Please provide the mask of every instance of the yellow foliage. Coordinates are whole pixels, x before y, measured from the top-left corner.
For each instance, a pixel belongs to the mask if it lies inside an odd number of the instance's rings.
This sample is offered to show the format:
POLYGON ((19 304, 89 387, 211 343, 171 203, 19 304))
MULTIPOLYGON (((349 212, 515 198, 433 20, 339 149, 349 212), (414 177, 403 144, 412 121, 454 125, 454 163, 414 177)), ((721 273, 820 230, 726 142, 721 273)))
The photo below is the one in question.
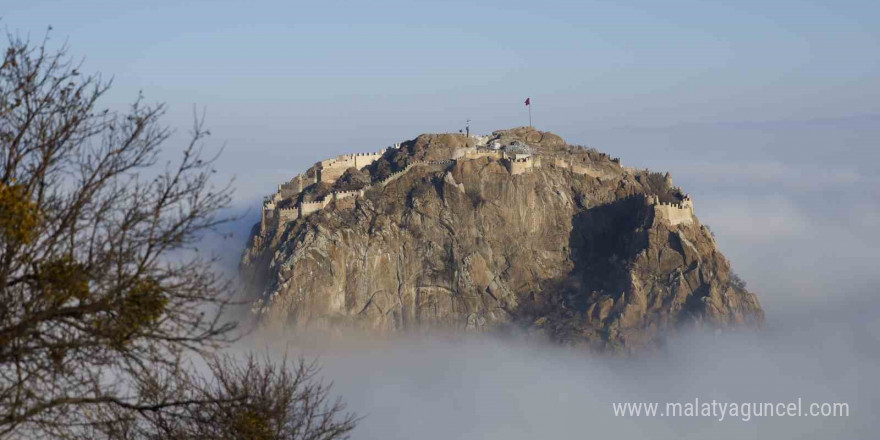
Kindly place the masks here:
POLYGON ((136 281, 133 286, 123 293, 121 300, 115 303, 111 314, 96 323, 97 328, 110 340, 110 344, 114 346, 123 346, 142 329, 157 322, 163 315, 169 300, 159 282, 151 278, 143 278, 136 281))
POLYGON ((136 320, 144 324, 152 323, 158 320, 162 315, 168 302, 168 298, 164 295, 164 291, 159 282, 151 278, 144 278, 138 280, 134 286, 129 290, 125 302, 123 315, 128 315, 132 317, 137 316, 136 320))
POLYGON ((232 424, 232 431, 235 432, 236 438, 255 440, 268 440, 274 438, 268 422, 265 417, 250 409, 246 409, 236 414, 232 424))
POLYGON ((33 241, 36 237, 39 210, 36 204, 30 200, 30 196, 24 185, 7 185, 0 182, 0 235, 8 242, 27 244, 33 241))
POLYGON ((41 264, 38 279, 44 297, 53 302, 63 303, 72 298, 83 300, 87 299, 89 295, 89 279, 84 266, 71 257, 67 256, 62 258, 51 260, 41 264))

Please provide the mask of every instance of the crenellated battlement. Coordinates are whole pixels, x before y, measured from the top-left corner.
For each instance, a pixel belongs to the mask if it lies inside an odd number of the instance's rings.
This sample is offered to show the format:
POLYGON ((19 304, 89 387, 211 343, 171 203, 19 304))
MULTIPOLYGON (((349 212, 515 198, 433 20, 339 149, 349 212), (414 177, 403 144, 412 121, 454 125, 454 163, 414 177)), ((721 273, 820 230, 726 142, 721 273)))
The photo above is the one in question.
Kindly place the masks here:
POLYGON ((344 199, 350 197, 354 197, 363 195, 364 189, 358 189, 360 190, 355 190, 336 192, 331 193, 334 200, 339 200, 344 199))
POLYGON ((505 155, 505 164, 512 175, 517 175, 525 173, 532 170, 535 166, 540 166, 540 159, 534 157, 529 154, 515 154, 511 155, 505 155))
POLYGON ((275 211, 277 206, 276 202, 272 199, 267 197, 264 201, 261 211, 261 231, 273 225, 275 221, 275 211))
POLYGON ((311 202, 302 202, 298 205, 299 213, 299 217, 302 218, 312 213, 320 210, 324 208, 330 201, 330 197, 326 197, 320 200, 311 202))
POLYGON ((500 159, 504 157, 504 153, 500 151, 486 148, 476 148, 472 149, 469 149, 465 151, 462 157, 466 159, 475 159, 485 157, 500 159))
POLYGON ((299 218, 299 209, 295 208, 283 208, 278 210, 278 219, 279 223, 284 223, 295 220, 299 218))
MULTIPOLYGON (((265 199, 261 225, 261 232, 282 226, 288 222, 293 221, 325 208, 330 202, 348 200, 345 206, 353 206, 350 202, 355 198, 361 196, 372 187, 383 187, 401 177, 414 167, 419 166, 441 165, 446 166, 454 163, 456 161, 447 159, 448 160, 423 160, 411 162, 404 168, 395 172, 381 180, 357 190, 335 191, 318 200, 301 202, 292 208, 286 208, 276 211, 277 202, 292 198, 301 192, 301 187, 297 193, 289 193, 288 190, 293 187, 298 187, 298 182, 302 180, 302 175, 296 176, 291 182, 279 185, 279 192, 265 199)), ((369 158, 369 154, 364 155, 369 158)))
POLYGON ((693 201, 687 193, 680 203, 670 202, 661 202, 657 196, 651 195, 645 197, 645 204, 649 206, 653 206, 655 211, 655 215, 665 219, 672 225, 685 224, 692 224, 694 220, 694 216, 693 201))
MULTIPOLYGON (((573 173, 587 176, 595 178, 602 178, 607 177, 613 173, 606 169, 601 168, 593 161, 586 157, 581 157, 578 159, 571 157, 567 158, 555 157, 553 160, 552 165, 557 168, 568 169, 573 173)), ((620 165, 619 158, 611 157, 604 153, 598 153, 601 158, 606 159, 615 164, 620 165)))
POLYGON ((456 162, 452 160, 420 160, 411 162, 402 169, 377 182, 374 184, 383 187, 401 177, 407 172, 415 166, 432 165, 448 165, 456 162))
POLYGON ((282 199, 290 198, 301 192, 306 187, 316 182, 316 178, 312 177, 311 178, 306 175, 301 174, 296 176, 287 182, 279 185, 277 194, 281 196, 282 199))
POLYGON ((316 163, 315 169, 318 182, 334 183, 349 168, 355 168, 360 169, 371 164, 382 157, 388 149, 384 148, 377 152, 370 152, 346 154, 342 155, 316 163))
MULTIPOLYGON (((512 175, 523 174, 541 166, 541 156, 535 156, 528 152, 511 153, 497 149, 487 148, 480 142, 477 147, 457 150, 451 159, 412 161, 403 168, 382 179, 357 190, 335 191, 318 200, 310 201, 301 201, 292 207, 277 209, 281 201, 295 199, 308 186, 322 182, 333 183, 349 168, 354 167, 359 169, 368 166, 383 156, 389 148, 372 153, 355 153, 337 156, 317 163, 305 173, 297 175, 289 181, 279 185, 276 193, 266 199, 262 210, 261 233, 284 226, 286 223, 294 221, 326 208, 330 203, 337 202, 337 209, 355 206, 355 200, 373 187, 382 188, 402 177, 413 168, 419 166, 446 166, 454 164, 458 160, 470 160, 486 157, 502 161, 512 175)), ((590 164, 556 157, 553 163, 555 167, 571 169, 573 173, 595 176, 602 174, 596 170, 591 169, 590 164)), ((655 204, 661 209, 692 209, 692 202, 687 197, 681 205, 659 204, 653 201, 648 204, 655 204)), ((618 158, 609 158, 612 162, 620 163, 618 158)), ((400 148, 400 144, 395 144, 392 148, 400 148)), ((601 157, 608 157, 603 152, 601 157)))

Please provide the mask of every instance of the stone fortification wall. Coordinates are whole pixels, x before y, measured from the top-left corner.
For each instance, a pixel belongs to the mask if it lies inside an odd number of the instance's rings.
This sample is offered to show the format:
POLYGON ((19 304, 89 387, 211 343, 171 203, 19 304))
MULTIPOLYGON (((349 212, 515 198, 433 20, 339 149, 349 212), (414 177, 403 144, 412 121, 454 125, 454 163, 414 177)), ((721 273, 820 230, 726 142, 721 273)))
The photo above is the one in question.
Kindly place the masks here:
POLYGON ((337 209, 348 209, 354 207, 356 198, 362 196, 364 193, 364 188, 357 190, 335 192, 331 195, 333 200, 336 204, 337 209))
POLYGON ((585 166, 578 164, 572 164, 571 171, 576 174, 586 175, 592 177, 601 177, 605 174, 589 166, 585 166))
POLYGON ((512 175, 516 175, 525 173, 531 171, 535 166, 535 160, 530 156, 519 158, 511 158, 506 160, 506 164, 509 171, 512 175))
POLYGON ((273 228, 277 226, 277 219, 275 218, 276 212, 276 204, 270 200, 264 202, 261 212, 261 231, 264 231, 268 229, 273 228))
POLYGON ((453 160, 422 160, 420 161, 415 161, 410 163, 404 168, 394 173, 382 180, 370 186, 379 186, 383 187, 403 176, 407 172, 414 167, 418 166, 439 165, 446 166, 456 162, 453 160))
MULTIPOLYGON (((340 208, 354 206, 354 199, 363 195, 365 191, 373 187, 383 187, 401 177, 408 171, 416 166, 424 166, 437 165, 446 166, 455 162, 451 160, 432 160, 430 161, 418 161, 411 163, 404 168, 382 180, 357 190, 343 191, 334 192, 318 200, 310 202, 301 202, 293 208, 279 209, 274 201, 267 201, 264 205, 261 223, 261 232, 265 232, 271 229, 282 227, 287 223, 304 217, 325 208, 331 202, 335 201, 340 208)), ((277 192, 274 198, 278 197, 277 192)))
POLYGON ((693 202, 689 195, 685 195, 681 203, 662 202, 655 196, 646 196, 646 204, 653 206, 655 211, 655 216, 665 220, 671 225, 686 224, 693 224, 694 218, 693 202))
MULTIPOLYGON (((575 158, 564 158, 556 157, 553 161, 553 165, 558 168, 569 169, 574 173, 596 178, 597 177, 603 178, 608 176, 609 172, 596 167, 593 163, 585 158, 576 161, 575 158)), ((609 158, 609 160, 614 163, 619 164, 619 158, 609 158)), ((603 153, 599 153, 604 157, 609 157, 603 153)))
MULTIPOLYGON (((261 224, 261 234, 272 229, 282 227, 287 223, 307 216, 324 208, 333 201, 342 202, 337 204, 338 208, 353 207, 355 199, 371 188, 376 187, 382 188, 403 176, 411 169, 418 166, 448 166, 454 163, 454 160, 422 160, 412 162, 402 169, 379 181, 358 190, 333 192, 322 199, 310 202, 301 202, 293 208, 288 209, 284 216, 278 214, 274 203, 270 206, 264 206, 263 217, 261 224)), ((521 161, 534 162, 530 157, 521 161)), ((371 160, 368 156, 365 160, 371 160)), ((502 153, 493 152, 499 155, 502 153)), ((278 197, 277 193, 274 197, 278 197)))
POLYGON ((342 165, 335 166, 331 166, 324 168, 320 168, 317 170, 318 182, 333 183, 340 178, 349 167, 342 165))
POLYGON ((303 189, 314 183, 316 183, 317 179, 313 177, 309 177, 306 175, 301 174, 296 176, 287 182, 279 185, 278 192, 282 199, 289 199, 302 192, 303 189))
POLYGON ((351 197, 355 197, 363 195, 364 189, 359 189, 357 190, 335 192, 332 193, 332 199, 337 201, 351 197))
POLYGON ((381 158, 387 149, 383 149, 378 152, 374 153, 358 153, 353 155, 354 167, 359 169, 369 165, 381 158))
POLYGON ((311 202, 302 202, 298 205, 299 213, 299 218, 303 218, 308 215, 312 213, 320 210, 324 208, 331 201, 331 197, 326 197, 320 200, 311 202))
MULTIPOLYGON (((384 155, 386 149, 373 153, 359 153, 340 156, 317 163, 312 170, 313 178, 308 177, 308 173, 299 175, 287 182, 280 185, 278 191, 264 204, 261 222, 261 233, 265 233, 325 208, 330 202, 336 202, 338 208, 353 207, 357 197, 363 196, 364 192, 373 187, 383 188, 401 177, 415 166, 447 166, 455 163, 455 159, 462 158, 468 160, 486 157, 503 160, 511 174, 516 175, 528 172, 541 165, 541 157, 521 153, 509 155, 502 151, 485 148, 470 148, 456 151, 454 159, 442 160, 425 160, 411 162, 404 168, 379 181, 358 190, 334 192, 319 200, 308 202, 302 202, 291 208, 277 209, 279 201, 292 199, 313 183, 334 181, 350 167, 361 168, 373 163, 384 155)), ((554 164, 560 167, 569 168, 582 174, 589 174, 589 170, 557 157, 554 164)))
POLYGON ((310 185, 321 182, 333 183, 349 168, 354 167, 360 169, 369 165, 382 157, 388 148, 399 148, 401 144, 397 143, 392 147, 384 148, 377 152, 358 153, 342 155, 322 161, 317 163, 303 174, 297 175, 287 182, 280 184, 277 191, 265 200, 261 213, 261 234, 279 227, 287 223, 324 208, 332 201, 340 201, 346 199, 353 201, 356 197, 363 194, 363 190, 336 192, 317 201, 300 203, 293 207, 278 209, 278 205, 281 201, 293 199, 310 185))
POLYGON ((317 182, 323 182, 332 183, 342 176, 348 168, 355 168, 360 169, 371 164, 382 157, 388 148, 376 152, 366 153, 358 153, 342 155, 319 162, 315 165, 316 173, 318 177, 317 182))
POLYGON ((504 157, 504 153, 500 151, 491 149, 481 148, 476 148, 474 149, 469 149, 464 152, 462 157, 466 159, 475 159, 485 157, 500 159, 504 157))
POLYGON ((278 224, 283 224, 288 222, 293 221, 299 218, 299 210, 295 208, 283 208, 278 211, 278 224))
POLYGON ((554 160, 553 165, 558 168, 566 168, 564 169, 570 168, 570 160, 567 160, 563 158, 556 157, 554 160))

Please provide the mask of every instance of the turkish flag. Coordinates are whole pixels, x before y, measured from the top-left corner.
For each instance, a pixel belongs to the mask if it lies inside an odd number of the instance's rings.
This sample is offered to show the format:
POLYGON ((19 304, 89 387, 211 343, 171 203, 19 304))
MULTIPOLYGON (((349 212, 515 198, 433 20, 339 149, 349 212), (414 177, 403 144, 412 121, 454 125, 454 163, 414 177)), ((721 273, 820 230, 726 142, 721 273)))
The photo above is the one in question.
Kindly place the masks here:
POLYGON ((525 105, 528 106, 530 105, 530 98, 527 98, 525 101, 525 105))

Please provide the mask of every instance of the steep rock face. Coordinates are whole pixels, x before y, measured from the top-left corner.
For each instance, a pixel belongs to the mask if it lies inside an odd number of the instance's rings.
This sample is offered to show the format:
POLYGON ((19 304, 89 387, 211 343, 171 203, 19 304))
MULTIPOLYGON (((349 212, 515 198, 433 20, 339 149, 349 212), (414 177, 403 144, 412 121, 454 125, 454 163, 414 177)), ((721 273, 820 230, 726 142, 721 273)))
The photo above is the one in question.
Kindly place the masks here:
MULTIPOLYGON (((562 342, 584 344, 597 348, 633 349, 654 344, 683 325, 760 325, 764 316, 756 296, 732 281, 730 265, 717 249, 710 232, 688 211, 681 217, 662 202, 683 197, 669 179, 655 173, 625 169, 605 155, 565 145, 557 135, 540 133, 541 139, 552 140, 546 146, 532 138, 535 134, 510 131, 502 135, 533 142, 544 165, 514 176, 502 160, 485 157, 414 167, 388 185, 368 187, 360 198, 330 203, 327 208, 253 239, 243 258, 242 269, 259 296, 254 308, 267 323, 294 326, 349 326, 382 332, 440 327, 474 331, 518 328, 562 342), (593 172, 576 173, 576 167, 558 165, 560 157, 572 164, 586 163, 593 172)), ((388 157, 397 162, 416 154, 433 158, 470 145, 453 135, 455 146, 436 136, 424 142, 413 141, 388 157)), ((379 161, 373 171, 386 166, 379 161)))

